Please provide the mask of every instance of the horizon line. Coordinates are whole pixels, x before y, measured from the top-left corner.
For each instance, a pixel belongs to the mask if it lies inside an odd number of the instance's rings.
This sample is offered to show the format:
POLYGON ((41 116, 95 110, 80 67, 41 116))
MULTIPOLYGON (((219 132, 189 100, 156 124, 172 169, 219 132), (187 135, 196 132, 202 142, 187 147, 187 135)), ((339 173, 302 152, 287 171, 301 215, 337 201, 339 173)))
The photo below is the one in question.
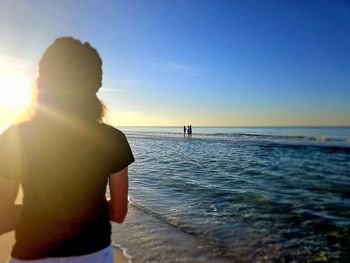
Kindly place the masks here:
MULTIPOLYGON (((239 125, 195 125, 191 124, 181 125, 120 125, 106 122, 105 124, 107 124, 116 127, 181 127, 191 125, 197 127, 339 127, 350 128, 350 124, 340 125, 325 124, 315 125, 311 124, 301 125, 296 124, 296 125, 291 124, 291 125, 239 125)), ((16 123, 0 123, 0 127, 15 125, 22 123, 23 122, 18 122, 16 123)), ((29 121, 28 120, 26 121, 22 121, 25 122, 29 121)))
MULTIPOLYGON (((196 127, 342 127, 346 128, 349 127, 350 129, 350 124, 348 125, 301 125, 195 125, 189 124, 196 127)), ((126 125, 108 124, 110 125, 120 127, 178 127, 189 126, 187 125, 126 125)))

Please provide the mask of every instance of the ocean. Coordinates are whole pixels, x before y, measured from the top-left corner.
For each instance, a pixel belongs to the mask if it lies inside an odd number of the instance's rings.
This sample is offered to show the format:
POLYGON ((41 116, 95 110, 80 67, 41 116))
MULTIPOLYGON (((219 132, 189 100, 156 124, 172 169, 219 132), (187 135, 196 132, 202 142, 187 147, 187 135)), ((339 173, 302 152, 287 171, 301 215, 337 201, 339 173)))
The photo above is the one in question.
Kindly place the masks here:
POLYGON ((350 127, 193 127, 192 137, 183 134, 183 127, 118 127, 126 134, 137 161, 129 167, 130 183, 130 200, 129 211, 126 221, 121 225, 113 224, 113 244, 122 247, 130 256, 132 262, 350 262, 350 127))
POLYGON ((183 135, 183 127, 119 127, 126 135, 133 151, 136 161, 129 167, 130 193, 129 211, 125 222, 121 225, 113 224, 112 245, 121 247, 133 263, 144 262, 350 262, 350 127, 194 127, 192 136, 183 135))

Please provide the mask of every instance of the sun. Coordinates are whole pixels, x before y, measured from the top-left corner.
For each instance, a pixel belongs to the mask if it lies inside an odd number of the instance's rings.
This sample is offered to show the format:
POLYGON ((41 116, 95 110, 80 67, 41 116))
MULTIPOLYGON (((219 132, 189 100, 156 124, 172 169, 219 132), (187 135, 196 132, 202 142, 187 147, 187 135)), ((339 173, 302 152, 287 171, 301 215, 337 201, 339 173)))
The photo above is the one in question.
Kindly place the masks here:
POLYGON ((0 72, 0 124, 10 124, 16 122, 28 109, 32 99, 31 80, 29 76, 20 72, 0 72))

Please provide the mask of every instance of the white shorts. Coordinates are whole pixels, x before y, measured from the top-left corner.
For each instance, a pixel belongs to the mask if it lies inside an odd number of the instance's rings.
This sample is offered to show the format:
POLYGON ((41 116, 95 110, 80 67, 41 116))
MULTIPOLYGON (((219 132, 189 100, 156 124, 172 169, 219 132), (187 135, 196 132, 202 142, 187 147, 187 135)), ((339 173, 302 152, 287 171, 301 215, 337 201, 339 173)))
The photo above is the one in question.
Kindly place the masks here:
POLYGON ((11 257, 8 262, 9 263, 113 263, 113 250, 111 245, 109 245, 109 246, 105 248, 94 253, 81 256, 63 257, 46 258, 35 260, 22 260, 16 259, 11 257))

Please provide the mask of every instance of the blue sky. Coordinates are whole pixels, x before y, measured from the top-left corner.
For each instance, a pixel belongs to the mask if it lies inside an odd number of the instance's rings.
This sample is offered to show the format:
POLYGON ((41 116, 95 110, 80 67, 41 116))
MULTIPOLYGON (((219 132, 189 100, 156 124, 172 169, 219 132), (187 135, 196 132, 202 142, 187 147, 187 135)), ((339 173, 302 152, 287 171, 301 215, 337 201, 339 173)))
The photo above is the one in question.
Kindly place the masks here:
POLYGON ((350 1, 269 1, 265 0, 249 1, 47 1, 8 1, 0 0, 0 57, 13 57, 35 68, 43 51, 57 36, 70 35, 90 43, 97 48, 104 62, 104 88, 98 93, 110 110, 110 122, 119 125, 181 125, 189 123, 196 125, 350 125, 350 1))

